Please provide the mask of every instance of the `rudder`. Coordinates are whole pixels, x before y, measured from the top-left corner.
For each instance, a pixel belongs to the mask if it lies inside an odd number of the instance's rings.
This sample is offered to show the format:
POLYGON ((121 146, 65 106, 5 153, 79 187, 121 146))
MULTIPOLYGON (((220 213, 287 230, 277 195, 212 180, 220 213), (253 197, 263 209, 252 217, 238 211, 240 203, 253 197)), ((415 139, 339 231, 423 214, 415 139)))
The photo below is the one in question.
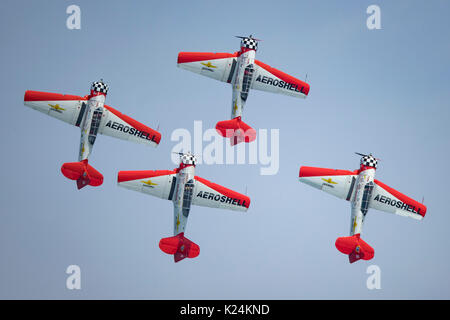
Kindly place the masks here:
POLYGON ((62 165, 61 170, 62 173, 66 178, 77 181, 77 188, 80 189, 88 185, 95 186, 100 186, 103 182, 103 175, 94 168, 88 164, 88 160, 86 159, 79 162, 65 163, 62 165))
POLYGON ((336 240, 335 246, 340 252, 349 256, 349 262, 352 263, 357 261, 361 259, 366 260, 371 260, 374 256, 374 249, 364 241, 360 238, 360 234, 356 234, 348 237, 341 237, 336 240))
POLYGON ((216 124, 216 129, 218 133, 222 136, 226 138, 230 138, 230 144, 233 146, 239 143, 244 142, 248 143, 254 141, 256 138, 256 131, 244 122, 242 121, 240 116, 230 120, 221 121, 216 124))
POLYGON ((174 261, 177 262, 182 260, 186 258, 194 258, 198 256, 200 252, 199 246, 190 240, 184 237, 184 233, 181 233, 172 237, 164 238, 160 240, 159 245, 160 249, 167 254, 174 255, 174 261))

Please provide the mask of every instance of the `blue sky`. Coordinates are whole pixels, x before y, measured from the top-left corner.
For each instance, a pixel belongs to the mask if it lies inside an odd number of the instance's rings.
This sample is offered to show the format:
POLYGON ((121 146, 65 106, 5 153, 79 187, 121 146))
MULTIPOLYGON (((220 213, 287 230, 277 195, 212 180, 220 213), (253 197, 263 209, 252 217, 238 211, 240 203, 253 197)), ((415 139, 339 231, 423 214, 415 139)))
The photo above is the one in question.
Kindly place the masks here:
POLYGON ((124 299, 377 299, 450 298, 448 214, 446 161, 449 157, 449 126, 450 26, 448 1, 352 1, 225 1, 157 2, 153 1, 3 1, 0 13, 2 89, 4 117, 0 127, 3 155, 0 159, 2 184, 0 222, 0 298, 124 299), (243 118, 252 128, 280 129, 280 169, 277 175, 260 176, 258 165, 198 165, 196 174, 242 193, 247 189, 253 203, 246 214, 196 207, 191 209, 186 236, 201 247, 200 257, 176 264, 158 248, 159 239, 172 235, 172 203, 117 187, 116 178, 118 170, 173 169, 170 153, 175 143, 169 139, 175 128, 193 129, 194 120, 202 120, 204 129, 230 116, 231 87, 175 67, 178 51, 235 52, 240 41, 232 36, 250 34, 262 40, 256 58, 299 78, 307 77, 312 89, 306 100, 251 90, 243 118), (90 83, 102 77, 110 86, 106 103, 150 126, 160 125, 163 140, 157 149, 100 136, 97 140, 89 162, 105 176, 103 186, 77 191, 75 184, 60 174, 61 164, 78 160, 79 130, 23 106, 23 95, 26 89, 80 95, 88 94, 90 83), (298 182, 298 169, 302 165, 354 170, 360 162, 354 152, 372 153, 381 160, 376 178, 419 201, 424 197, 429 212, 422 222, 371 210, 367 217, 362 238, 376 249, 374 260, 352 264, 334 247, 335 238, 349 234, 350 204, 298 182), (65 269, 73 263, 82 267, 82 290, 67 290, 65 269), (381 30, 366 29, 366 8, 373 3, 381 6, 381 30), (366 289, 366 268, 375 263, 382 271, 381 290, 366 289), (81 30, 66 29, 66 8, 73 3, 81 7, 81 30))

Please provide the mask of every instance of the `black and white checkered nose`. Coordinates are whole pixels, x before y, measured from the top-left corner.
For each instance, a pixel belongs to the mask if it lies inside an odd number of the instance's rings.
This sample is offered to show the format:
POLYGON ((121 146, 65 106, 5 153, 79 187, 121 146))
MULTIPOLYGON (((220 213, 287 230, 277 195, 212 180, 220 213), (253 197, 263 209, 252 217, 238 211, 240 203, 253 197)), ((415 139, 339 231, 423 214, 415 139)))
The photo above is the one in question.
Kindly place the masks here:
POLYGON ((372 167, 376 169, 377 167, 377 159, 376 159, 371 155, 366 155, 361 158, 361 165, 372 167))
POLYGON ((195 165, 197 160, 195 156, 190 154, 185 154, 181 156, 181 162, 186 165, 195 165))
POLYGON ((242 47, 255 50, 256 52, 258 44, 258 43, 255 39, 249 38, 243 38, 241 41, 241 47, 242 47))
POLYGON ((109 87, 104 82, 100 81, 95 81, 97 82, 93 82, 91 88, 92 91, 103 93, 106 95, 109 87))

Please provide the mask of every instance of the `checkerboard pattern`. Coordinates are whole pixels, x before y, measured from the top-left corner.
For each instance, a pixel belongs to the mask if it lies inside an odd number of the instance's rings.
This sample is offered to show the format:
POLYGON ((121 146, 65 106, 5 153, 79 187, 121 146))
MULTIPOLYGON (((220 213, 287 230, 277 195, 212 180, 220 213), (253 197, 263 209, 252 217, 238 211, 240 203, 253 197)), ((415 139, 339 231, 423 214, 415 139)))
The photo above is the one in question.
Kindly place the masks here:
POLYGON ((97 81, 92 83, 91 90, 92 90, 96 92, 100 92, 105 94, 106 96, 109 86, 104 83, 101 81, 97 81))

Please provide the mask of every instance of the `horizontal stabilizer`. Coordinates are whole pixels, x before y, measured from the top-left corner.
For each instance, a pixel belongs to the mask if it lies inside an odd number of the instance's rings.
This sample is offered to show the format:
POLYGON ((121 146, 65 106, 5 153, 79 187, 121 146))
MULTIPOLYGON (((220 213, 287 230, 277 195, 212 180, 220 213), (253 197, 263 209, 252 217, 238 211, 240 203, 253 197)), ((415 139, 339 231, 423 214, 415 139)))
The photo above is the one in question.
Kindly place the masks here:
POLYGON ((167 254, 174 255, 174 261, 177 262, 186 258, 194 258, 198 256, 200 252, 200 249, 198 245, 188 239, 184 237, 184 233, 181 233, 172 237, 164 238, 160 240, 159 245, 160 249, 167 254))
POLYGON ((366 260, 371 260, 374 256, 374 249, 364 241, 360 238, 360 234, 356 234, 348 237, 341 237, 337 239, 335 244, 337 249, 344 254, 348 254, 350 263, 352 263, 361 259, 366 260))
POLYGON ((84 160, 80 162, 64 163, 61 168, 61 171, 65 177, 72 180, 76 180, 78 189, 85 187, 87 185, 96 186, 100 186, 103 182, 103 177, 101 173, 88 164, 88 160, 84 160))
POLYGON ((222 136, 226 138, 230 138, 230 144, 233 146, 239 143, 244 142, 250 143, 256 139, 256 131, 244 122, 242 121, 240 116, 230 120, 221 121, 216 124, 216 129, 218 133, 222 136))

